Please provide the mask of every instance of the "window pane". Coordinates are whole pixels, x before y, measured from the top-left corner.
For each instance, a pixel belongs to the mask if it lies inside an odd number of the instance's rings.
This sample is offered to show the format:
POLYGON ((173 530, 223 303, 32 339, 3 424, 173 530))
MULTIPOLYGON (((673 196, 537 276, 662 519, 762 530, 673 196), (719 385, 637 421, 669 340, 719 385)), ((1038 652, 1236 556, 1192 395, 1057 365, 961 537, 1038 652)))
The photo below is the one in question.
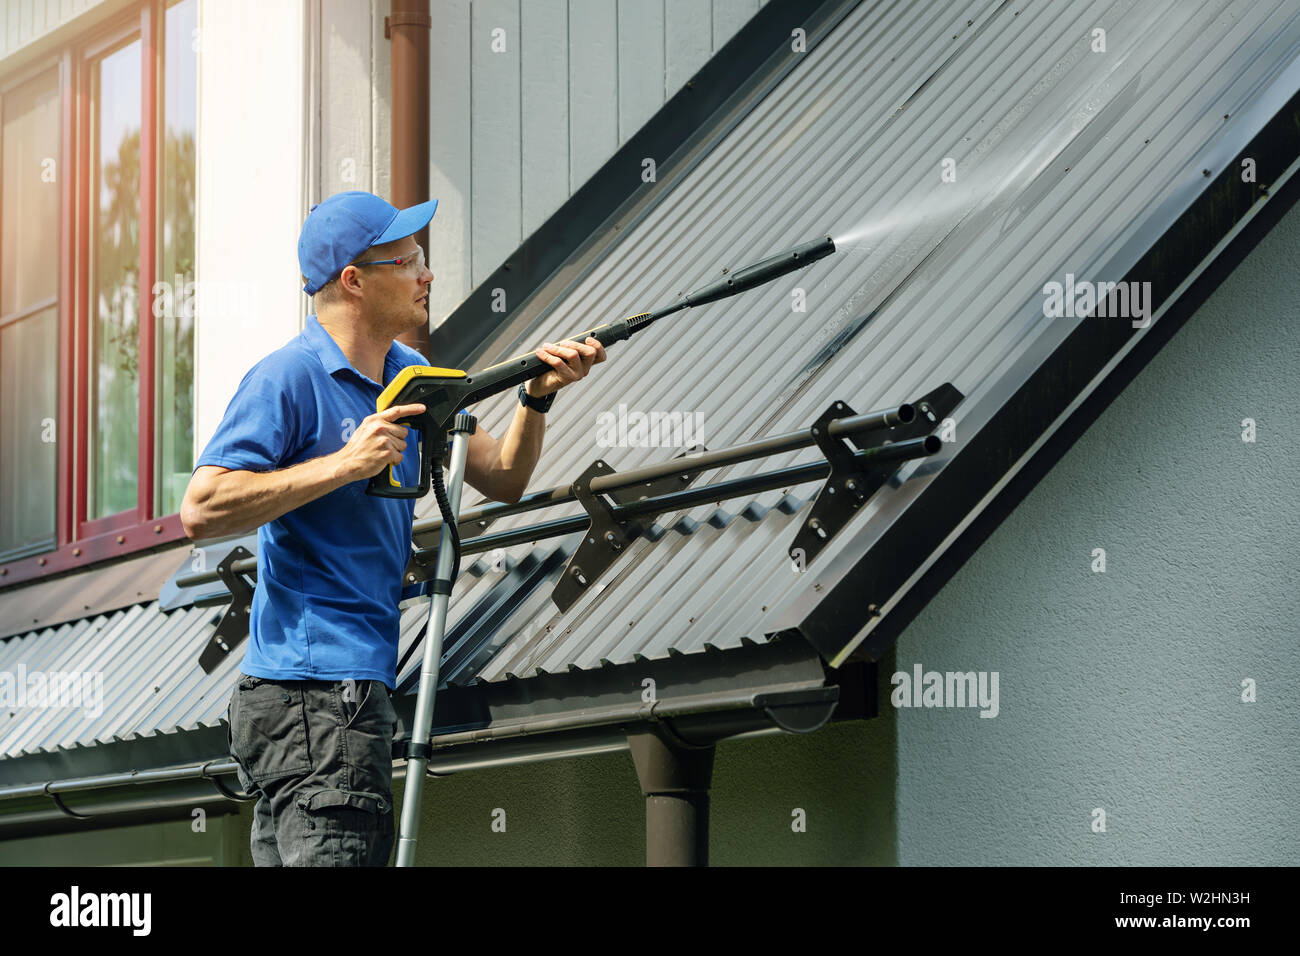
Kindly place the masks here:
POLYGON ((194 343, 193 284, 195 277, 195 174, 197 58, 191 41, 197 25, 197 0, 181 0, 166 11, 164 43, 161 230, 161 297, 154 298, 159 348, 157 438, 160 487, 157 515, 178 513, 185 488, 193 470, 193 399, 194 343))
POLYGON ((0 236, 0 315, 8 315, 56 296, 58 276, 57 259, 59 116, 57 73, 49 72, 4 95, 3 147, 0 168, 3 172, 3 186, 0 198, 3 226, 0 236))
POLYGON ((0 553, 53 542, 55 531, 57 375, 57 307, 53 307, 0 327, 0 438, 4 452, 0 456, 0 553))
POLYGON ((92 311, 92 422, 89 518, 98 518, 137 507, 139 359, 138 310, 141 44, 138 40, 95 63, 95 181, 92 189, 95 205, 92 311))
MULTIPOLYGON (((58 310, 53 306, 0 325, 0 553, 18 554, 47 550, 54 545, 57 478, 57 386, 58 310)), ((57 72, 49 71, 3 95, 3 126, 0 130, 0 315, 11 316, 56 297, 58 280, 59 146, 59 102, 57 72)))

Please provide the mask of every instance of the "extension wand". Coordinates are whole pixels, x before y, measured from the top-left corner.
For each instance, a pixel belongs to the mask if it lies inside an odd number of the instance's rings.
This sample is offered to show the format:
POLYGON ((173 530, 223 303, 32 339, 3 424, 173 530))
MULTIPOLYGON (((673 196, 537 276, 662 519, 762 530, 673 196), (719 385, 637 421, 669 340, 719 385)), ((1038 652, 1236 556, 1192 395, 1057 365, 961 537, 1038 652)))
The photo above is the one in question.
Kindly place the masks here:
MULTIPOLYGON (((400 498, 423 497, 430 488, 434 460, 442 461, 446 433, 458 411, 545 373, 552 367, 533 351, 489 367, 471 375, 461 370, 415 365, 404 368, 384 390, 377 401, 377 411, 404 404, 424 404, 426 412, 397 422, 420 430, 422 461, 418 486, 402 486, 392 478, 392 465, 371 478, 366 492, 373 495, 400 498)), ((662 309, 637 314, 570 337, 579 343, 592 336, 607 348, 646 328, 659 319, 691 307, 713 302, 752 289, 834 253, 834 241, 828 237, 799 245, 783 253, 742 268, 662 309)))
MULTIPOLYGON (((453 582, 459 572, 460 540, 443 481, 441 463, 446 451, 446 434, 459 410, 546 373, 552 367, 532 351, 489 367, 471 375, 461 370, 415 365, 404 368, 383 391, 377 401, 377 412, 396 405, 423 404, 426 412, 395 422, 420 430, 420 478, 417 486, 404 486, 394 480, 391 464, 370 479, 366 491, 372 495, 397 498, 418 498, 426 494, 432 484, 443 522, 450 527, 453 556, 453 582)), ((647 328, 657 320, 686 309, 723 299, 762 285, 827 256, 836 250, 830 236, 797 246, 782 253, 741 268, 663 308, 633 315, 568 338, 581 342, 591 336, 607 347, 647 328)))

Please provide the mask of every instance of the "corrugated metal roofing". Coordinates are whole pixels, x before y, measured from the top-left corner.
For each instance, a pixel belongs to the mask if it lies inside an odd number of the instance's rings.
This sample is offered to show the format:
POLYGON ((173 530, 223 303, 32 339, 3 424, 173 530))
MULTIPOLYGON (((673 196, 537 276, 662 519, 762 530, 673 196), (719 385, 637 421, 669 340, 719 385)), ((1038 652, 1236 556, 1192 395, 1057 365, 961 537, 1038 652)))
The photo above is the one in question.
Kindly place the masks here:
MULTIPOLYGON (((1094 281, 1118 281, 1147 246, 1137 242, 1171 197, 1188 203, 1203 186, 1203 167, 1219 168, 1255 131, 1240 114, 1300 53, 1300 3, 863 3, 663 200, 623 233, 611 251, 517 339, 493 346, 491 361, 670 299, 740 265, 820 235, 844 236, 863 224, 876 229, 867 240, 771 286, 665 320, 631 341, 617 345, 587 381, 559 393, 533 487, 569 482, 598 456, 620 471, 672 457, 670 449, 599 447, 596 416, 617 407, 702 414, 711 449, 806 426, 838 398, 861 412, 899 404, 950 380, 967 397, 955 414, 958 441, 924 463, 924 474, 933 475, 1080 320, 1044 318, 1042 286, 1071 272, 1094 281), (795 287, 806 291, 807 313, 791 310, 795 287), (956 182, 941 181, 946 158, 955 160, 956 182), (1095 28, 1105 29, 1105 52, 1094 52, 1095 28)), ((541 633, 519 630, 479 675, 485 679, 664 655, 673 651, 759 640, 792 622, 781 613, 833 578, 839 555, 860 554, 914 499, 924 478, 877 495, 804 574, 795 574, 786 552, 799 521, 730 522, 715 532, 683 538, 673 531, 651 548, 644 541, 566 615, 543 603, 541 633)), ((808 449, 701 475, 697 484, 817 459, 808 449)), ((509 395, 476 406, 482 426, 500 436, 515 412, 509 395)), ((722 503, 726 513, 771 508, 783 495, 777 491, 722 503)), ((717 512, 711 504, 658 519, 665 528, 680 520, 707 527, 717 512)), ((448 621, 467 613, 470 594, 457 594, 448 621)), ((537 516, 503 518, 492 531, 522 526, 537 516)), ((810 500, 817 484, 794 489, 810 500)), ((430 496, 420 514, 437 514, 430 496)), ((900 474, 918 478, 915 462, 900 474)))
MULTIPOLYGON (((599 456, 620 471, 673 456, 673 449, 600 447, 596 415, 616 408, 702 413, 710 449, 806 426, 836 398, 862 412, 912 399, 949 380, 968 397, 955 414, 958 441, 875 497, 808 571, 797 575, 786 553, 816 483, 667 515, 566 615, 549 602, 549 590, 577 536, 508 549, 503 573, 469 561, 450 608, 446 676, 450 681, 497 680, 766 641, 791 606, 810 601, 851 551, 858 554, 903 514, 923 484, 1079 320, 1043 318, 1042 286, 1071 272, 1094 281, 1118 280, 1156 236, 1149 233, 1195 197, 1203 168, 1217 171, 1256 130, 1249 108, 1300 54, 1300 2, 1073 2, 1037 3, 862 3, 656 205, 623 227, 617 243, 522 335, 492 347, 493 360, 667 300, 736 266, 826 233, 840 238, 864 223, 880 227, 869 239, 772 286, 669 319, 610 351, 610 361, 557 399, 533 488, 567 483, 599 456), (955 160, 956 183, 941 182, 943 159, 955 160), (795 287, 806 292, 807 312, 790 308, 795 287), (1106 52, 1093 52, 1094 28, 1105 29, 1106 52), (485 610, 500 616, 498 627, 482 626, 485 610)), ((137 608, 0 643, 0 666, 102 665, 110 704, 94 726, 65 713, 0 718, 1 753, 214 723, 224 711, 234 657, 209 678, 195 664, 213 609, 162 614, 154 606, 137 608)), ((815 459, 807 450, 702 475, 697 484, 815 459)), ((514 397, 501 395, 475 408, 483 426, 499 437, 513 414, 514 397)), ((403 648, 424 622, 424 605, 412 605, 403 616, 403 648)), ((501 519, 493 531, 527 525, 534 515, 501 519)), ((419 513, 435 513, 431 495, 419 513)))
MULTIPOLYGON (((451 650, 441 674, 450 683, 523 677, 714 650, 721 650, 765 639, 764 615, 771 609, 754 595, 782 591, 775 578, 791 573, 788 567, 765 565, 760 556, 784 551, 797 528, 797 517, 808 499, 791 494, 768 506, 740 500, 736 509, 710 507, 707 522, 697 523, 687 515, 670 527, 659 525, 631 545, 605 581, 597 582, 594 590, 621 594, 619 601, 583 599, 581 612, 561 614, 550 599, 551 586, 577 541, 565 542, 558 554, 547 556, 556 567, 539 588, 500 587, 491 582, 506 573, 489 571, 484 560, 469 569, 484 575, 455 593, 446 646, 451 650), (756 572, 742 587, 703 589, 683 604, 664 600, 664 587, 687 580, 706 581, 722 574, 735 574, 736 563, 752 565, 756 572), (472 627, 486 588, 494 588, 496 600, 506 599, 512 612, 500 626, 487 634, 462 636, 460 629, 472 627)), ((404 624, 416 633, 424 622, 423 604, 408 609, 404 624)), ((535 553, 524 560, 539 560, 535 553)))
POLYGON ((78 620, 156 598, 162 586, 173 574, 188 552, 182 542, 176 546, 114 563, 97 570, 54 578, 0 591, 0 638, 78 620))
POLYGON ((210 676, 197 667, 197 654, 210 630, 209 623, 218 611, 212 608, 191 608, 166 614, 151 602, 0 642, 0 671, 18 676, 39 674, 47 684, 56 675, 89 675, 85 696, 77 697, 70 692, 62 701, 80 706, 58 705, 52 697, 48 706, 7 706, 0 709, 0 753, 4 756, 107 742, 195 728, 200 721, 212 727, 223 715, 239 659, 233 656, 210 676))
MULTIPOLYGON (((223 609, 197 606, 165 613, 153 602, 0 641, 0 675, 14 675, 15 682, 39 673, 44 681, 90 674, 85 696, 64 697, 71 706, 11 706, 0 708, 0 758, 216 726, 224 717, 242 651, 232 654, 209 676, 197 664, 198 656, 223 609)), ((549 636, 540 621, 554 611, 547 588, 521 589, 517 582, 538 556, 525 557, 523 565, 495 572, 488 560, 466 561, 455 597, 459 605, 479 610, 492 606, 504 608, 504 622, 497 628, 474 627, 477 616, 461 615, 444 673, 451 683, 532 675, 544 664, 555 665, 557 651, 547 649, 552 640, 561 642, 563 659, 574 666, 599 667, 603 660, 634 660, 648 642, 658 621, 645 618, 636 636, 608 629, 615 641, 587 640, 586 630, 549 636), (498 653, 509 642, 510 654, 498 653), (574 649, 575 640, 588 645, 574 649)), ((731 520, 752 526, 753 537, 783 535, 797 499, 763 515, 752 510, 731 520), (759 533, 757 525, 772 526, 759 533)), ((400 645, 404 652, 418 636, 427 618, 427 601, 416 600, 404 606, 400 645)), ((711 636, 719 648, 737 644, 714 623, 707 632, 702 627, 673 650, 698 651, 711 636)), ((722 518, 688 536, 702 540, 721 533, 722 518)), ((644 613, 633 607, 618 616, 644 613)), ((634 547, 644 549, 652 543, 646 539, 634 547)))

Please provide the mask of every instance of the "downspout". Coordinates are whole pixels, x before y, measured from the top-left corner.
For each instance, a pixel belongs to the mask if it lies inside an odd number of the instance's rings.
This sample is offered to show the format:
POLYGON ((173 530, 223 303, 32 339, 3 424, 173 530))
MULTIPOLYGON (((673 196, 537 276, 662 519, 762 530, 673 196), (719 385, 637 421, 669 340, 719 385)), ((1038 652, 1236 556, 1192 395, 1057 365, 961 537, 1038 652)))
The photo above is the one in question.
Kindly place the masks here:
POLYGON ((709 839, 709 797, 715 753, 714 744, 691 744, 663 725, 628 735, 628 743, 646 802, 646 865, 658 867, 677 866, 707 866, 709 839))
MULTIPOLYGON (((431 20, 428 0, 392 0, 392 12, 385 20, 385 35, 391 42, 391 202, 400 209, 429 200, 430 65, 429 60, 431 20)), ((398 339, 430 359, 430 335, 427 321, 424 327, 402 334, 398 339)), ((417 241, 428 252, 428 228, 417 234, 417 241)))

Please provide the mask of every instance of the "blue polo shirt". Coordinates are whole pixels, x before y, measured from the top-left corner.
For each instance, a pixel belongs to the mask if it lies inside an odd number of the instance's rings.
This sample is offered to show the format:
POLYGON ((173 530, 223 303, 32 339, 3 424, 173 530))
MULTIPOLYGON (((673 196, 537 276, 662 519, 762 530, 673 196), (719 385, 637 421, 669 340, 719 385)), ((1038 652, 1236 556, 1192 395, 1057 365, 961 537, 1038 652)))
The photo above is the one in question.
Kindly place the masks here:
MULTIPOLYGON (((394 689, 399 633, 399 601, 425 591, 425 585, 402 586, 402 575, 409 560, 415 500, 377 497, 364 493, 369 479, 359 479, 290 511, 258 528, 258 579, 251 611, 249 644, 240 670, 266 679, 379 680, 394 689)), ((290 342, 261 360, 244 376, 217 429, 196 464, 261 472, 278 470, 339 451, 364 418, 374 413, 381 390, 405 366, 428 364, 419 352, 395 340, 386 356, 382 384, 356 371, 314 315, 307 316, 304 330, 290 342)), ((419 456, 415 432, 410 432, 403 462, 395 470, 402 485, 418 484, 419 456)))

